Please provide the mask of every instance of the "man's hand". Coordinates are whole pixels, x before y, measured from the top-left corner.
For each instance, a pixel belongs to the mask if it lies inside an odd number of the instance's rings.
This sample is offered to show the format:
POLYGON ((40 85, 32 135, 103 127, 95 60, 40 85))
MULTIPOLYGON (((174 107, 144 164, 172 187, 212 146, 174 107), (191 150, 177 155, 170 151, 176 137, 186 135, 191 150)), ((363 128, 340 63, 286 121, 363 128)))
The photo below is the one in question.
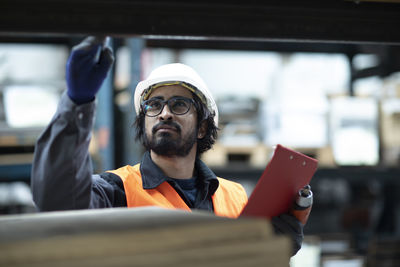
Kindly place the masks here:
POLYGON ((94 99, 114 61, 113 53, 111 49, 106 43, 105 38, 98 38, 91 36, 85 39, 78 45, 74 46, 67 62, 66 70, 67 94, 76 104, 82 104, 90 102, 94 99))
POLYGON ((292 238, 293 250, 293 255, 295 255, 301 247, 303 240, 304 236, 303 231, 303 226, 293 215, 286 213, 285 213, 275 217, 272 217, 271 222, 273 226, 276 233, 279 234, 283 234, 287 235, 292 238))

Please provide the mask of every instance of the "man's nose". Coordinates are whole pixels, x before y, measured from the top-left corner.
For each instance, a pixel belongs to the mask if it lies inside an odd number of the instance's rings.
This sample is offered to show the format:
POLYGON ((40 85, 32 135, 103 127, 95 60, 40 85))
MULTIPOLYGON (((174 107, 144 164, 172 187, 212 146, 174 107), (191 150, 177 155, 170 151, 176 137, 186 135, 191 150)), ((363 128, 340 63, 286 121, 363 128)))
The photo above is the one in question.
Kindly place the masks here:
POLYGON ((173 114, 170 110, 168 105, 166 103, 163 108, 159 116, 159 119, 162 120, 171 120, 173 116, 173 114))

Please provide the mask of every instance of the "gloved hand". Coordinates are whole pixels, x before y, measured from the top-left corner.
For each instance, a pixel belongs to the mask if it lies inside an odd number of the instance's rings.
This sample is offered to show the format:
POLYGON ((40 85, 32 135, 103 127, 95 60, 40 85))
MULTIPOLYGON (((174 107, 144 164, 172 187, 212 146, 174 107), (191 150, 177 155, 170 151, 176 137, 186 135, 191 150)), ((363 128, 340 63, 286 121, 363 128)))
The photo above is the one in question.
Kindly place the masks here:
POLYGON ((278 216, 272 217, 271 222, 274 228, 275 232, 275 233, 288 235, 292 240, 293 248, 293 252, 292 256, 296 254, 301 247, 304 237, 303 230, 303 226, 293 215, 286 213, 284 213, 278 216))
POLYGON ((74 46, 67 62, 66 70, 67 94, 76 104, 88 103, 94 99, 114 61, 113 53, 110 47, 106 45, 103 46, 104 38, 98 38, 91 36, 85 39, 78 45, 74 46))

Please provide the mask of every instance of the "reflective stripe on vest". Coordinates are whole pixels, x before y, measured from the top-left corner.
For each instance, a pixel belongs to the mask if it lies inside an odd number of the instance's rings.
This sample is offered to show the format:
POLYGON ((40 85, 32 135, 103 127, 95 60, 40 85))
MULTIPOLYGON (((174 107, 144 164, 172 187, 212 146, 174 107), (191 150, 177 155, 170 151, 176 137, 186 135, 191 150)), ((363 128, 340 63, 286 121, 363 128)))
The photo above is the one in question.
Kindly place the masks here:
MULTIPOLYGON (((128 207, 152 206, 156 206, 173 209, 181 209, 189 211, 191 210, 180 196, 168 182, 164 182, 154 189, 143 189, 142 178, 140 172, 140 164, 133 166, 127 165, 116 170, 108 171, 117 175, 122 179, 124 186, 128 207)), ((245 190, 240 184, 220 178, 218 178, 219 182, 219 186, 212 198, 215 215, 234 218, 238 217, 244 206, 247 202, 247 196, 245 190)))

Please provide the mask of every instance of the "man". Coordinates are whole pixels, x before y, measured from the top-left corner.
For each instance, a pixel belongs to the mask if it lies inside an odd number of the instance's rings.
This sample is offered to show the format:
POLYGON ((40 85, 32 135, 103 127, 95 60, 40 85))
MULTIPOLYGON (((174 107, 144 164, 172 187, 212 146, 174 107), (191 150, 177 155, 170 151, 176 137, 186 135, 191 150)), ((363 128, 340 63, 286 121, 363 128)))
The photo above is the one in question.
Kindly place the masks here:
MULTIPOLYGON (((93 122, 95 107, 94 99, 113 62, 113 54, 110 48, 94 37, 89 37, 74 48, 68 60, 66 69, 67 91, 61 98, 57 111, 50 124, 37 141, 32 171, 32 188, 34 200, 40 211, 95 208, 154 206, 186 210, 197 209, 209 211, 221 216, 237 218, 247 201, 246 193, 240 184, 217 177, 199 158, 200 154, 211 148, 217 136, 218 112, 215 102, 206 85, 194 70, 182 64, 170 64, 162 66, 153 71, 147 79, 139 83, 135 92, 135 108, 138 115, 135 123, 137 136, 147 150, 144 155, 140 164, 124 167, 97 175, 92 175, 92 169, 88 148, 93 122)), ((303 237, 303 225, 288 213, 271 219, 276 232, 291 235, 294 245, 294 254, 300 248, 303 237)))

